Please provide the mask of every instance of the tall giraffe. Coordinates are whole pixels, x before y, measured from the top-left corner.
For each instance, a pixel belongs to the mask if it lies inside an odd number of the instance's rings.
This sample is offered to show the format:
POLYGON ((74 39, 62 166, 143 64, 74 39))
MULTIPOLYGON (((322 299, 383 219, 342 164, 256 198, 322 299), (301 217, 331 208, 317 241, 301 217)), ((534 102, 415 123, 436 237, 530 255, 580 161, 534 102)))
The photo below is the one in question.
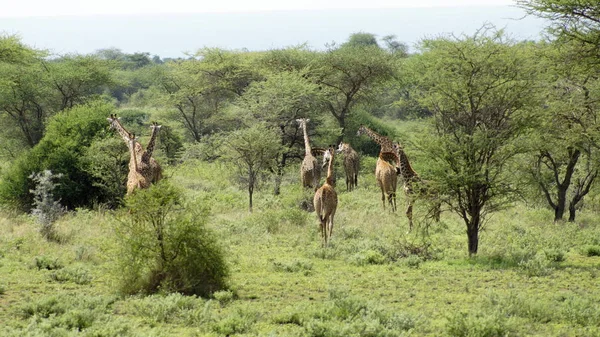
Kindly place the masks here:
POLYGON ((386 196, 392 212, 396 212, 396 201, 397 179, 398 176, 397 171, 397 166, 390 164, 390 161, 394 162, 398 164, 399 162, 398 156, 393 152, 380 152, 376 165, 375 175, 381 190, 381 197, 383 208, 385 209, 386 196))
POLYGON ((143 188, 147 188, 151 183, 155 183, 162 178, 162 171, 160 166, 152 156, 157 133, 160 129, 160 125, 153 123, 152 127, 152 135, 146 152, 133 134, 128 131, 124 128, 115 114, 111 114, 108 120, 112 128, 117 130, 127 145, 131 155, 130 157, 128 181, 128 194, 131 194, 136 187, 143 188))
POLYGON ((151 129, 151 137, 146 147, 146 150, 142 153, 141 160, 142 169, 146 169, 146 166, 149 171, 148 175, 151 183, 155 183, 162 179, 162 168, 158 163, 152 156, 155 145, 156 138, 161 127, 161 125, 159 125, 155 122, 153 122, 150 127, 151 129))
POLYGON ((361 124, 357 132, 357 136, 366 135, 380 145, 381 149, 377 160, 375 172, 376 178, 382 193, 382 202, 384 210, 386 195, 392 211, 396 212, 396 200, 397 176, 399 173, 399 160, 394 148, 392 141, 387 137, 380 135, 367 127, 361 124), (396 166, 391 165, 388 161, 395 162, 396 166))
POLYGON ((351 191, 357 187, 357 178, 358 176, 360 159, 357 152, 351 147, 349 143, 340 142, 340 143, 335 153, 343 153, 344 157, 343 160, 343 164, 346 176, 346 183, 347 191, 351 191))
POLYGON ((366 135, 374 141, 381 146, 380 152, 394 152, 394 147, 392 141, 387 137, 379 134, 367 127, 361 124, 357 132, 357 136, 366 135))
POLYGON ((150 187, 150 181, 145 177, 141 173, 139 169, 139 155, 137 152, 137 145, 136 147, 137 140, 132 132, 127 134, 128 142, 128 146, 130 154, 129 170, 127 184, 127 195, 131 195, 136 189, 142 189, 150 187))
POLYGON ((296 120, 303 131, 304 137, 305 151, 305 155, 300 170, 302 183, 303 187, 311 187, 317 189, 319 184, 320 178, 320 169, 318 165, 317 160, 312 153, 309 139, 307 129, 307 123, 311 120, 307 118, 296 119, 296 120))
POLYGON ((313 200, 313 204, 319 220, 323 247, 328 245, 328 241, 332 234, 334 222, 334 216, 336 212, 338 201, 337 194, 334 188, 333 178, 334 158, 334 151, 333 147, 328 148, 323 155, 323 160, 328 162, 327 176, 324 184, 316 190, 313 200))
POLYGON ((441 204, 437 192, 432 186, 430 181, 423 180, 412 167, 409 160, 400 143, 394 141, 393 145, 395 154, 398 155, 399 161, 400 173, 403 178, 403 187, 407 202, 406 215, 409 221, 409 228, 412 229, 413 225, 412 215, 414 201, 417 196, 425 196, 435 200, 433 211, 433 216, 435 221, 439 221, 441 209, 441 204), (415 191, 414 184, 419 185, 417 191, 415 191))

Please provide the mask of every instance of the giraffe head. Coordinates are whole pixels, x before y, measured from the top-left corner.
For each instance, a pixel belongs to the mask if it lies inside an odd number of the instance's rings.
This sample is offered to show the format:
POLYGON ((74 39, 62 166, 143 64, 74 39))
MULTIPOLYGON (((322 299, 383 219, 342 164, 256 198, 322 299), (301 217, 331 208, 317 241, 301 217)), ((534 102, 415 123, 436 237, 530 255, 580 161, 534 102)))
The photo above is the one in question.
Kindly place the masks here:
POLYGON ((323 167, 327 166, 329 162, 333 157, 334 150, 333 147, 328 147, 323 153, 323 160, 322 167, 323 167))
POLYGON ((156 131, 159 131, 162 126, 163 125, 159 125, 155 122, 152 122, 152 123, 150 127, 152 131, 155 131, 156 128, 156 131))
POLYGON ((304 124, 305 125, 311 120, 308 118, 298 118, 300 119, 296 119, 296 121, 299 125, 299 128, 302 128, 304 124))
POLYGON ((115 129, 120 118, 118 118, 116 114, 111 114, 107 119, 110 124, 110 128, 113 129, 115 129))
POLYGON ((349 145, 348 143, 340 142, 335 152, 337 153, 341 153, 344 152, 349 149, 349 145))
POLYGON ((135 149, 135 145, 139 143, 137 143, 138 138, 136 137, 134 133, 128 133, 128 139, 129 145, 134 147, 135 149))
POLYGON ((367 130, 365 126, 364 125, 360 125, 359 129, 357 131, 357 136, 359 136, 363 135, 367 133, 367 130))

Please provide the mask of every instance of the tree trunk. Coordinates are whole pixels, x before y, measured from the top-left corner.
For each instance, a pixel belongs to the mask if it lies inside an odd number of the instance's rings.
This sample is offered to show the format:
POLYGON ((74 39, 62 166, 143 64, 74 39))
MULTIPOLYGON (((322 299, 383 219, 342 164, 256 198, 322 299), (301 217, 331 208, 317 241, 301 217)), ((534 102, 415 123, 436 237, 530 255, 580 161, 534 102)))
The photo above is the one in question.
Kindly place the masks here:
POLYGON ((479 221, 478 217, 471 219, 470 223, 468 224, 467 225, 468 247, 469 257, 473 256, 477 254, 478 248, 479 221))
POLYGON ((575 220, 576 215, 576 211, 575 204, 571 203, 569 206, 569 217, 568 221, 570 222, 574 222, 575 220))
POLYGON ((250 174, 249 177, 248 187, 249 199, 249 212, 252 213, 253 209, 253 196, 254 180, 252 174, 250 174))
POLYGON ((567 188, 566 188, 562 185, 558 185, 557 188, 558 189, 557 194, 557 200, 556 204, 554 208, 555 213, 554 222, 557 222, 563 220, 564 213, 566 204, 566 198, 567 188))

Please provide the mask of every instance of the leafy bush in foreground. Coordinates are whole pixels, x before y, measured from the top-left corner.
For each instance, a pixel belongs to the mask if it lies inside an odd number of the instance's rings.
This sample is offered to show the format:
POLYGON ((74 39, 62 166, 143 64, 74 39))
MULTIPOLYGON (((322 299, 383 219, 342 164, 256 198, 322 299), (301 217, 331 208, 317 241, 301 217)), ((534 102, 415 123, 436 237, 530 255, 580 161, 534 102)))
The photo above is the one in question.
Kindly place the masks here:
POLYGON ((208 210, 199 205, 185 204, 181 192, 166 181, 162 181, 148 189, 138 191, 133 195, 127 198, 126 203, 129 213, 125 214, 117 229, 120 239, 120 253, 117 258, 118 271, 116 273, 120 279, 122 293, 131 294, 137 293, 150 294, 160 291, 168 293, 174 292, 203 296, 207 296, 216 291, 226 288, 228 270, 223 253, 214 236, 205 226, 208 210))

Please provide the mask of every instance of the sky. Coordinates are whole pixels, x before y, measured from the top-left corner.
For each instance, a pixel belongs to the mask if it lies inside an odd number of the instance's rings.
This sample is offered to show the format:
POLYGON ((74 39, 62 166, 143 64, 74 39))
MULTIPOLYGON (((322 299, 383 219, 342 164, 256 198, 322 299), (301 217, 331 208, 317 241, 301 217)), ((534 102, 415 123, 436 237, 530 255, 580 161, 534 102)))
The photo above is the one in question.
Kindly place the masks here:
POLYGON ((108 0, 98 1, 76 0, 2 0, 0 16, 5 18, 45 16, 100 15, 116 15, 178 13, 244 12, 250 12, 292 10, 351 9, 374 8, 401 8, 469 6, 473 5, 482 6, 513 5, 515 0, 167 0, 108 0))
POLYGON ((361 32, 372 33, 379 39, 388 35, 396 35, 397 39, 412 48, 422 39, 445 34, 473 34, 485 24, 491 24, 504 29, 515 39, 538 39, 546 24, 540 19, 526 16, 524 10, 514 5, 513 0, 187 0, 0 0, 0 35, 17 35, 30 47, 47 50, 53 55, 63 55, 72 53, 85 54, 108 48, 117 48, 126 53, 145 52, 165 58, 186 57, 204 47, 240 50, 267 50, 306 44, 309 48, 323 50, 333 43, 344 43, 352 33, 361 32))

